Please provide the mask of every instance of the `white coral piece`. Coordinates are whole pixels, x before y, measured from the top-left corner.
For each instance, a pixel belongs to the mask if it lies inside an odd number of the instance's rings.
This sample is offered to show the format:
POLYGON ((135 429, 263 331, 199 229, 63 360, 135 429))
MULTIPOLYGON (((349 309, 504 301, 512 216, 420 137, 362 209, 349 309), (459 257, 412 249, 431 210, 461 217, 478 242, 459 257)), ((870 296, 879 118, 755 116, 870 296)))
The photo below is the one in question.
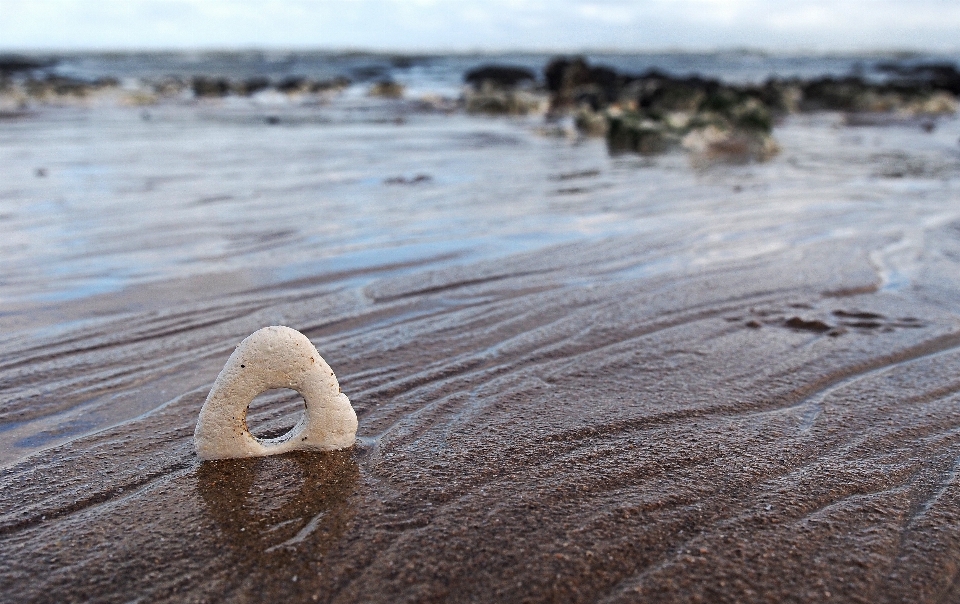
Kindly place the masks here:
POLYGON ((239 344, 218 376, 201 410, 194 437, 196 451, 202 460, 273 455, 295 450, 340 450, 354 445, 358 421, 348 398, 340 390, 336 376, 307 337, 295 330, 284 326, 264 327, 250 335, 239 344), (265 391, 278 388, 291 388, 302 395, 306 405, 305 414, 301 421, 285 435, 272 439, 258 439, 250 433, 246 423, 247 410, 255 397, 265 391))

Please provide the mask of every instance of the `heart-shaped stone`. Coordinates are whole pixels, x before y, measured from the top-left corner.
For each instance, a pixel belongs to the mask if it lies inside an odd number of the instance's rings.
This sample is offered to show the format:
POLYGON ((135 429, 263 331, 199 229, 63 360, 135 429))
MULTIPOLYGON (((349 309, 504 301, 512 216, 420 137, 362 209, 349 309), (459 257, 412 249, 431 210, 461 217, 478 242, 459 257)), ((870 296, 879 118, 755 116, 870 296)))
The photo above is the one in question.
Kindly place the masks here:
POLYGON ((206 460, 273 455, 294 450, 340 450, 354 445, 358 421, 349 400, 340 390, 336 376, 307 337, 295 330, 285 326, 270 326, 256 331, 239 344, 218 376, 201 410, 195 433, 195 448, 201 459, 206 460), (265 391, 278 388, 289 388, 301 393, 306 405, 305 414, 299 423, 287 433, 275 439, 258 439, 250 433, 246 421, 247 410, 255 397, 265 391))

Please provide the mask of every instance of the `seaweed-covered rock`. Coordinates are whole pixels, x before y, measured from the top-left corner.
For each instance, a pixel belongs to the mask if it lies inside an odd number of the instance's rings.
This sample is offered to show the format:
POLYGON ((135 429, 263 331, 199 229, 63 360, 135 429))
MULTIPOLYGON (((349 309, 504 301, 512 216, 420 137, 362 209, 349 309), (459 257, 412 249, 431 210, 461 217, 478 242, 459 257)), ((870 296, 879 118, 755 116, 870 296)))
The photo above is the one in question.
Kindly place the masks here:
POLYGON ((589 66, 582 58, 552 60, 545 70, 547 85, 553 94, 551 107, 555 111, 573 107, 575 125, 582 134, 605 137, 611 153, 633 152, 648 155, 658 154, 683 147, 702 147, 706 156, 724 158, 723 148, 732 150, 727 155, 761 161, 770 158, 778 149, 770 136, 776 116, 786 112, 789 103, 780 92, 786 88, 726 85, 716 80, 694 76, 679 78, 654 70, 641 75, 619 74, 609 68, 589 66), (682 144, 693 133, 690 146, 682 144))
POLYGON ((688 132, 682 140, 682 147, 691 152, 694 164, 702 166, 714 163, 727 163, 742 164, 754 161, 767 161, 779 153, 779 146, 770 134, 761 131, 736 129, 722 129, 712 125, 688 132))
POLYGON ((582 57, 559 57, 550 61, 544 71, 544 79, 550 95, 550 110, 554 113, 572 113, 579 133, 590 136, 606 136, 610 152, 660 153, 682 146, 709 160, 736 161, 767 160, 780 149, 772 137, 774 123, 787 114, 799 111, 840 111, 850 113, 884 113, 922 117, 957 112, 956 95, 960 88, 960 73, 953 65, 939 64, 888 67, 889 80, 881 83, 868 82, 857 76, 816 78, 809 80, 769 80, 761 85, 735 85, 697 76, 677 77, 655 70, 640 74, 624 74, 603 66, 592 66, 582 57))
POLYGON ((653 155, 663 153, 679 144, 680 138, 663 123, 644 118, 644 116, 635 112, 631 112, 608 116, 608 129, 606 135, 607 145, 611 153, 635 152, 645 155, 653 155))
POLYGON ((816 79, 802 83, 802 99, 800 107, 802 111, 822 111, 826 110, 839 111, 860 111, 869 109, 871 105, 865 97, 868 91, 866 84, 859 78, 851 76, 843 78, 828 77, 816 79))
POLYGON ((329 80, 314 81, 310 83, 309 89, 311 93, 330 92, 338 92, 348 87, 352 83, 350 79, 344 76, 339 76, 329 80))
POLYGON ((857 76, 838 78, 829 77, 813 79, 799 84, 802 94, 800 105, 801 111, 819 111, 824 110, 850 112, 893 112, 913 115, 952 113, 956 111, 956 95, 960 94, 960 73, 951 65, 932 64, 903 67, 884 66, 884 70, 891 74, 891 79, 882 83, 868 82, 857 76))
POLYGON ((264 77, 252 77, 240 82, 236 87, 237 93, 244 96, 249 96, 266 89, 270 87, 270 80, 264 77))
POLYGON ((574 124, 578 132, 587 136, 600 137, 606 136, 609 131, 609 119, 605 113, 592 110, 591 108, 583 107, 577 111, 574 117, 574 124))
POLYGON ((83 98, 96 91, 118 86, 118 81, 114 78, 100 78, 92 81, 57 75, 48 74, 41 78, 32 78, 25 81, 23 85, 27 95, 36 99, 49 100, 58 97, 64 97, 83 98))
POLYGON ((404 93, 404 86, 391 80, 384 80, 374 84, 368 91, 369 96, 384 98, 397 99, 401 98, 404 93))
POLYGON ((525 115, 545 113, 549 104, 549 98, 545 95, 523 90, 505 90, 486 86, 478 91, 469 90, 464 93, 464 106, 469 113, 478 113, 492 115, 525 115))
POLYGON ((155 94, 162 97, 172 97, 181 94, 188 88, 188 84, 183 80, 175 76, 168 76, 150 83, 150 87, 155 94))
POLYGON ((908 114, 918 116, 930 116, 954 114, 958 111, 958 101, 956 97, 949 93, 945 92, 937 92, 925 98, 920 99, 916 99, 906 104, 904 109, 908 114))
POLYGON ((503 65, 485 65, 469 71, 464 78, 468 85, 463 94, 463 104, 467 112, 494 115, 523 115, 543 113, 549 102, 549 97, 536 88, 536 75, 526 68, 503 65))

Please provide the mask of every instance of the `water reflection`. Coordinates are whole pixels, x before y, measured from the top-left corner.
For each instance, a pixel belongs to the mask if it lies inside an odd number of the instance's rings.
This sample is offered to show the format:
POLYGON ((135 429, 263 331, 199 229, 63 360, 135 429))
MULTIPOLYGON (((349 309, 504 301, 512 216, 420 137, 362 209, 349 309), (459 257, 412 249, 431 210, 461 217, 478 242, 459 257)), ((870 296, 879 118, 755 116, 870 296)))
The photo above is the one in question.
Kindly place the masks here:
POLYGON ((224 543, 252 562, 282 562, 276 558, 295 553, 300 557, 308 551, 313 559, 324 553, 341 538, 353 514, 348 501, 358 485, 359 469, 351 451, 321 453, 297 452, 272 457, 223 460, 202 463, 197 473, 197 486, 206 510, 223 533, 224 543))

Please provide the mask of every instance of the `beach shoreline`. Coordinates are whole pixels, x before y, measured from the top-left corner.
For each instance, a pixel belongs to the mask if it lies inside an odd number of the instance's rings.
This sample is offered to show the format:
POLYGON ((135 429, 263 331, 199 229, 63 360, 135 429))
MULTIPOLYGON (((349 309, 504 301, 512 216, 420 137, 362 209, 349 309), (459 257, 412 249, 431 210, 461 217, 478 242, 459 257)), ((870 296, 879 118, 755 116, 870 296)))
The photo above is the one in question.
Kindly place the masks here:
MULTIPOLYGON (((0 294, 0 594, 22 601, 373 601, 953 601, 956 594, 959 432, 960 292, 960 123, 943 116, 929 132, 914 123, 849 124, 838 112, 790 116, 773 129, 783 152, 763 163, 695 165, 684 154, 610 156, 602 139, 554 136, 529 119, 454 115, 364 96, 326 107, 269 109, 280 123, 267 123, 263 107, 204 103, 142 108, 52 108, 2 123, 3 282, 0 294), (349 451, 201 463, 193 450, 192 435, 202 401, 233 348, 256 328, 281 323, 307 334, 334 371, 359 416, 358 444, 349 451)), ((260 399, 249 417, 256 434, 273 436, 293 426, 303 405, 297 397, 281 393, 260 399)))

